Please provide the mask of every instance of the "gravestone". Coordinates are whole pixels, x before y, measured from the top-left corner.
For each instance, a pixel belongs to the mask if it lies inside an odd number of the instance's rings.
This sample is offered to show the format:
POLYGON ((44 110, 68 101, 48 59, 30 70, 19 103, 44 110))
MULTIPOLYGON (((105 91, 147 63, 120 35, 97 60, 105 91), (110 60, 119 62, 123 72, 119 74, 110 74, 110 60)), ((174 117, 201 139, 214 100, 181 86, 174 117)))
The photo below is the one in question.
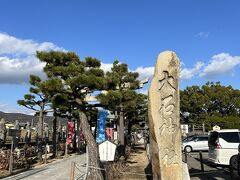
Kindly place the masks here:
MULTIPOLYGON (((17 134, 13 136, 13 140, 14 148, 18 148, 19 145, 20 135, 19 133, 15 133, 17 134)), ((12 128, 16 130, 16 132, 18 132, 20 131, 20 128, 19 121, 17 120, 15 120, 14 128, 12 128)))
POLYGON ((6 136, 6 132, 5 119, 2 118, 0 121, 0 149, 1 149, 4 143, 6 136))
POLYGON ((182 180, 182 166, 181 143, 180 113, 179 84, 179 60, 174 52, 166 51, 159 54, 156 64, 154 75, 151 85, 149 89, 149 124, 150 132, 151 154, 153 177, 154 179, 169 180, 182 180))
POLYGON ((30 124, 28 121, 26 127, 25 141, 25 142, 28 146, 29 145, 31 141, 31 129, 30 124))

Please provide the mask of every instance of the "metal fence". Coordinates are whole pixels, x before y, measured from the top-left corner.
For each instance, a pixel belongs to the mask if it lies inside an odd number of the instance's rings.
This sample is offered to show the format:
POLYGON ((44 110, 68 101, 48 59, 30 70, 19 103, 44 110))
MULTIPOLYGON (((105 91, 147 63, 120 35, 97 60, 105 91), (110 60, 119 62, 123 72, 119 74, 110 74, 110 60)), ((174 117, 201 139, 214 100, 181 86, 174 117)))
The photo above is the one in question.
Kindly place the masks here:
POLYGON ((84 163, 83 164, 81 163, 71 162, 70 178, 70 180, 85 180, 86 178, 87 173, 86 168, 87 170, 86 165, 88 164, 84 163))

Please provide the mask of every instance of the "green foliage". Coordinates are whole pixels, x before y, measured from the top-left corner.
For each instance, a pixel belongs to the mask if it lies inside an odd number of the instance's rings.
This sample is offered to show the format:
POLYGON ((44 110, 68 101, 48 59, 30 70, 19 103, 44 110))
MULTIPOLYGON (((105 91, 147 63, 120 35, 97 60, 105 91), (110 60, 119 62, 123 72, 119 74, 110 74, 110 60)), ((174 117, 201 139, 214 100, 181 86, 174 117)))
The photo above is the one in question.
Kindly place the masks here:
POLYGON ((107 72, 105 78, 105 87, 108 93, 99 95, 97 98, 100 100, 101 104, 105 105, 109 109, 113 111, 120 109, 118 108, 122 108, 126 109, 126 105, 133 99, 134 99, 137 94, 134 90, 138 88, 139 86, 139 81, 137 80, 138 74, 139 73, 133 73, 128 71, 128 67, 127 64, 120 64, 118 61, 114 61, 113 66, 110 72, 107 72))
POLYGON ((113 111, 116 110, 116 105, 120 105, 121 101, 122 103, 123 96, 121 92, 119 91, 109 90, 107 94, 100 94, 98 97, 98 98, 103 106, 107 107, 108 109, 113 111))
POLYGON ((107 89, 117 90, 117 89, 121 91, 121 90, 126 89, 131 89, 133 90, 139 88, 139 80, 137 80, 138 76, 138 73, 134 72, 130 72, 129 73, 127 64, 121 64, 117 61, 114 61, 113 66, 111 69, 111 72, 107 72, 106 75, 107 83, 107 89))
POLYGON ((148 106, 147 96, 143 94, 135 94, 135 96, 129 101, 125 105, 125 114, 128 120, 129 119, 133 125, 141 121, 146 121, 148 120, 147 115, 148 110, 147 106, 148 106))
POLYGON ((127 64, 121 64, 117 61, 114 61, 113 66, 110 72, 107 72, 105 76, 106 80, 106 89, 107 93, 101 94, 97 97, 100 102, 108 109, 114 112, 117 111, 123 111, 124 115, 127 120, 128 128, 130 132, 132 126, 140 121, 147 120, 146 116, 147 108, 145 107, 147 102, 146 99, 147 99, 145 95, 136 93, 135 90, 139 88, 140 81, 136 79, 138 78, 138 73, 133 72, 129 72, 127 64))
POLYGON ((217 125, 223 129, 240 129, 240 117, 232 116, 218 117, 220 116, 208 116, 204 117, 205 126, 207 130, 212 130, 212 127, 216 125, 217 125))
POLYGON ((86 67, 93 68, 91 67, 99 68, 101 65, 101 63, 98 59, 90 57, 86 57, 85 60, 85 67, 86 67))
POLYGON ((58 77, 58 76, 64 80, 68 79, 69 77, 73 77, 84 71, 84 64, 74 52, 65 52, 55 51, 51 51, 49 52, 37 52, 37 56, 39 60, 46 63, 46 66, 44 67, 44 71, 47 75, 49 77, 58 77))
POLYGON ((40 77, 34 75, 30 75, 30 79, 29 82, 31 86, 29 89, 30 94, 25 94, 23 100, 18 100, 17 102, 18 104, 27 108, 35 111, 38 112, 42 109, 43 110, 45 106, 46 106, 49 101, 49 99, 48 95, 44 89, 44 83, 47 83, 43 81, 42 81, 40 77))
POLYGON ((189 112, 191 116, 190 118, 197 118, 199 114, 204 113, 204 105, 206 101, 205 100, 206 97, 204 95, 200 87, 196 86, 191 86, 193 87, 188 87, 184 90, 180 92, 180 94, 181 100, 180 98, 181 110, 183 112, 189 112))
POLYGON ((240 116, 240 90, 234 89, 230 86, 222 86, 219 81, 215 83, 209 82, 202 86, 203 87, 195 86, 188 87, 179 93, 181 93, 180 107, 182 113, 186 112, 190 112, 189 120, 196 123, 209 122, 208 125, 220 122, 225 123, 224 127, 233 127, 227 123, 229 120, 229 123, 233 121, 233 119, 237 121, 240 116))
POLYGON ((77 114, 79 113, 74 113, 80 106, 82 110, 86 109, 87 102, 85 100, 86 95, 95 91, 100 90, 105 88, 106 81, 104 77, 104 73, 102 69, 100 69, 101 64, 99 60, 91 57, 86 57, 82 62, 80 59, 75 53, 71 52, 64 52, 53 51, 49 52, 37 52, 37 56, 41 61, 46 63, 46 66, 44 67, 44 71, 50 79, 46 82, 45 87, 48 93, 51 97, 52 107, 60 113, 67 114, 77 114))

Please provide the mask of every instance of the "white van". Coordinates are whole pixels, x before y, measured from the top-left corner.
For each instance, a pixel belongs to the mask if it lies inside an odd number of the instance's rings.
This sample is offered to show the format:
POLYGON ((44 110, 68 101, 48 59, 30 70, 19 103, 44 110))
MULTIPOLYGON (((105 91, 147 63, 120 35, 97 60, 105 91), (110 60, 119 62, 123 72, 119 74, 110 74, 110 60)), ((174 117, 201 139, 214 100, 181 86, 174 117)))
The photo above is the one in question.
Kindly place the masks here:
POLYGON ((209 135, 208 146, 209 146, 208 159, 211 162, 215 164, 224 165, 229 165, 230 163, 230 161, 233 156, 238 154, 238 146, 240 142, 240 131, 237 129, 222 129, 224 130, 211 131, 209 135))

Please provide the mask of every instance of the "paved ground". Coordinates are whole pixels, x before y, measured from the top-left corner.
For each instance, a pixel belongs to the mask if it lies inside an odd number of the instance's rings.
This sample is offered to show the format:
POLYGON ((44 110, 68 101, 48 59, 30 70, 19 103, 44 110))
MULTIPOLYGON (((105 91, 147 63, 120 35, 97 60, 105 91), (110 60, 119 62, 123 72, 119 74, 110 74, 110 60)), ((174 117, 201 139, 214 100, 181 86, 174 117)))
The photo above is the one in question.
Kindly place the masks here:
POLYGON ((5 180, 54 180, 69 180, 70 174, 71 162, 76 162, 75 175, 75 179, 83 179, 86 168, 86 154, 81 154, 83 155, 74 155, 65 159, 61 159, 49 164, 36 167, 30 170, 4 179, 5 180))
MULTIPOLYGON (((86 153, 81 155, 74 155, 66 159, 57 160, 57 161, 50 164, 39 166, 33 169, 4 179, 7 180, 21 180, 19 179, 28 180, 53 180, 57 179, 62 180, 68 180, 70 176, 70 170, 71 162, 76 162, 75 175, 75 179, 83 179, 85 174, 86 166, 85 168, 86 158, 86 153)), ((192 180, 231 180, 229 169, 228 167, 215 167, 211 166, 207 160, 207 152, 203 152, 203 160, 204 172, 201 171, 201 167, 200 160, 198 151, 193 153, 190 153, 187 157, 187 162, 190 175, 192 180)), ((143 179, 151 179, 150 172, 151 167, 148 166, 148 162, 146 152, 142 147, 136 147, 134 151, 131 154, 127 162, 128 166, 126 170, 121 174, 123 175, 120 179, 132 180, 143 179)), ((235 180, 240 179, 235 171, 233 178, 235 180)), ((185 160, 184 155, 183 156, 183 160, 185 160)))
MULTIPOLYGON (((201 166, 199 152, 193 152, 192 154, 191 152, 187 158, 188 160, 187 162, 191 180, 231 180, 231 176, 230 177, 229 169, 228 167, 212 166, 207 160, 208 153, 207 152, 203 152, 203 162, 204 172, 201 171, 201 166)), ((240 179, 237 174, 237 172, 234 172, 234 177, 232 177, 234 180, 240 179)), ((185 159, 183 154, 183 160, 185 159)))
POLYGON ((147 155, 143 145, 136 145, 131 151, 131 153, 128 159, 127 160, 127 167, 126 171, 123 172, 123 176, 119 179, 124 180, 145 180, 152 179, 151 171, 151 167, 149 165, 147 155))

